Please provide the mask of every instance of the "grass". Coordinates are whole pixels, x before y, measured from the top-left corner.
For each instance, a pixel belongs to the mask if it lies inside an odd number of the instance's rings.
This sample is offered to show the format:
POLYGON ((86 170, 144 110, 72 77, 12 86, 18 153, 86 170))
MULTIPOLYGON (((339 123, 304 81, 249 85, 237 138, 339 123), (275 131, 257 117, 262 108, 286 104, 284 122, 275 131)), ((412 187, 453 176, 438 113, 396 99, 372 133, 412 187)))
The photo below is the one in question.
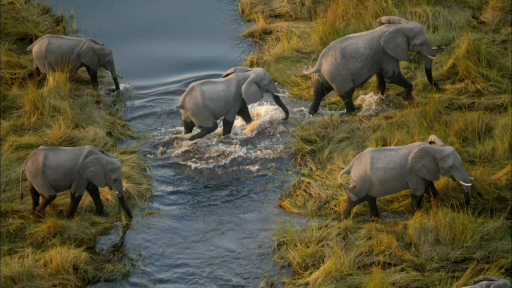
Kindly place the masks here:
MULTIPOLYGON (((120 120, 119 107, 107 105, 102 93, 90 90, 90 82, 83 72, 71 79, 66 71, 57 71, 49 74, 44 85, 36 84, 33 74, 34 64, 30 54, 24 52, 33 40, 48 33, 66 34, 69 29, 67 16, 52 14, 49 7, 20 0, 2 0, 1 30, 1 136, 2 140, 1 223, 2 228, 1 239, 1 287, 82 287, 120 274, 129 269, 125 258, 109 253, 94 252, 98 237, 106 234, 125 220, 114 194, 106 189, 99 189, 110 217, 104 218, 93 215, 94 205, 89 195, 83 198, 73 220, 65 219, 64 212, 69 204, 69 193, 61 193, 47 210, 45 219, 35 219, 30 215, 31 199, 27 196, 20 203, 19 194, 19 174, 22 163, 31 152, 41 146, 75 146, 92 145, 108 151, 123 164, 123 182, 129 205, 134 208, 146 202, 152 193, 146 169, 138 157, 134 147, 122 148, 116 147, 117 140, 133 135, 127 128, 127 123, 120 120)), ((25 180, 23 184, 24 194, 28 195, 28 186, 25 180)))
MULTIPOLYGON (((376 28, 378 17, 396 15, 422 24, 435 48, 434 77, 443 89, 437 92, 429 85, 425 75, 421 56, 412 54, 410 61, 401 63, 402 74, 414 84, 413 103, 402 101, 403 88, 388 84, 386 103, 395 110, 372 118, 357 115, 344 119, 334 116, 316 117, 297 124, 294 134, 295 169, 299 171, 300 178, 280 197, 279 205, 288 212, 316 219, 302 229, 286 223, 276 230, 276 261, 294 270, 294 276, 283 280, 286 287, 461 287, 471 284, 474 278, 485 275, 511 279, 512 267, 510 230, 511 188, 511 121, 510 98, 511 90, 510 1, 500 0, 479 1, 473 0, 440 1, 436 0, 391 1, 387 0, 359 1, 335 0, 302 1, 268 0, 240 0, 241 16, 256 23, 246 30, 244 36, 258 44, 256 51, 247 58, 247 66, 265 68, 277 82, 288 87, 293 98, 312 101, 312 77, 300 74, 307 65, 313 67, 321 51, 331 42, 346 35, 376 28), (365 204, 356 207, 351 219, 340 221, 339 216, 345 204, 346 190, 337 180, 338 174, 361 152, 370 147, 398 146, 426 140, 433 133, 458 151, 470 175, 474 177, 472 206, 463 208, 463 188, 445 177, 435 183, 442 197, 436 202, 425 196, 422 211, 412 215, 408 191, 377 200, 384 217, 378 222, 368 222, 369 207, 365 204)), ((342 101, 332 93, 322 104, 328 111, 344 107, 342 101)), ((353 98, 376 91, 375 80, 371 80, 356 91, 353 98)))

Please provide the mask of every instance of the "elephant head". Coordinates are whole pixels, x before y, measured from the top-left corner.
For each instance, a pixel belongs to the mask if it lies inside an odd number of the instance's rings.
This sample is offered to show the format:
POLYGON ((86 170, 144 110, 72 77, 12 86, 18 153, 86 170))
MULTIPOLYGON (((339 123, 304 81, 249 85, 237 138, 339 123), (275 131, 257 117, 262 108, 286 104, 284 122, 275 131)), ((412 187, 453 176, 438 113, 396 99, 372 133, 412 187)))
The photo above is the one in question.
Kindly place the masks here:
POLYGON ((385 33, 381 40, 381 45, 386 52, 399 61, 408 61, 408 51, 421 53, 424 57, 425 63, 425 70, 429 83, 439 90, 438 84, 434 80, 432 76, 432 61, 435 60, 433 49, 428 37, 422 26, 418 23, 413 21, 409 21, 399 17, 393 16, 385 16, 378 19, 379 25, 391 24, 394 26, 389 31, 385 33))
POLYGON ((85 65, 97 71, 100 67, 105 69, 110 72, 116 88, 119 92, 120 89, 117 77, 114 61, 112 50, 108 47, 98 41, 94 39, 88 39, 85 45, 80 49, 79 54, 80 59, 85 65))
POLYGON ((460 182, 463 186, 465 191, 465 201, 466 205, 470 205, 471 195, 471 178, 465 168, 459 155, 453 147, 448 146, 422 145, 411 154, 409 158, 409 168, 417 175, 430 181, 436 181, 440 179, 440 175, 451 178, 452 180, 460 182))
POLYGON ((81 176, 99 187, 108 187, 112 190, 116 191, 120 205, 129 217, 132 218, 132 213, 128 206, 124 195, 124 191, 122 181, 122 166, 119 161, 108 154, 103 155, 95 155, 88 158, 80 165, 80 172, 81 176))
POLYGON ((271 77, 264 68, 256 68, 236 67, 227 71, 223 76, 223 78, 228 77, 233 74, 244 73, 248 74, 249 76, 245 82, 242 87, 242 97, 248 105, 257 102, 263 98, 263 93, 270 93, 273 99, 278 106, 282 109, 285 114, 285 121, 289 116, 289 111, 280 98, 281 94, 278 93, 279 91, 276 85, 271 77))

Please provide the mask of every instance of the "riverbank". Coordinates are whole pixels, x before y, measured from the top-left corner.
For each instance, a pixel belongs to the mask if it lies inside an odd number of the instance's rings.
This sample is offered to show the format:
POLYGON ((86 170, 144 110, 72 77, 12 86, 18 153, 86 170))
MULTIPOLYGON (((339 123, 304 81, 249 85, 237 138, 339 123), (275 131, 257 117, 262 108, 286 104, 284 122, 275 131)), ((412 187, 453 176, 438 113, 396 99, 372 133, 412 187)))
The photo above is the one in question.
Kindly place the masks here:
MULTIPOLYGON (((510 237, 511 179, 510 151, 511 117, 510 103, 511 55, 510 1, 403 1, 391 2, 382 0, 366 2, 318 0, 312 1, 240 0, 240 13, 246 20, 256 24, 245 31, 243 36, 257 43, 257 51, 247 58, 246 66, 266 68, 277 83, 288 87, 293 98, 312 101, 312 77, 300 74, 307 65, 313 67, 320 52, 331 42, 346 35, 376 28, 380 16, 396 15, 422 24, 435 48, 434 78, 443 89, 435 91, 427 81, 421 56, 412 53, 409 62, 401 62, 402 73, 414 84, 413 103, 409 104, 402 100, 403 89, 395 85, 388 85, 385 98, 376 105, 381 108, 378 117, 363 115, 342 119, 333 112, 344 108, 340 98, 331 93, 320 107, 330 112, 298 124, 295 134, 295 167, 302 175, 280 198, 279 205, 287 211, 309 217, 333 220, 314 222, 302 230, 286 224, 276 231, 276 259, 283 265, 290 266, 296 275, 283 281, 287 286, 352 287, 460 287, 471 283, 472 279, 481 275, 491 275, 503 278, 512 274, 510 237), (369 208, 366 204, 357 206, 351 220, 337 221, 345 203, 346 191, 336 177, 358 154, 369 147, 399 146, 426 140, 433 133, 458 151, 468 172, 474 177, 473 200, 470 207, 463 209, 463 188, 446 177, 435 183, 442 197, 434 203, 428 196, 424 198, 422 211, 412 216, 408 191, 377 200, 383 218, 376 222, 368 221, 369 208)), ((354 99, 377 91, 374 78, 355 92, 354 99)))
MULTIPOLYGON (((20 0, 2 0, 1 27, 1 79, 1 119, 2 155, 1 217, 2 235, 1 287, 48 287, 63 286, 80 287, 113 277, 130 269, 130 262, 122 250, 103 253, 95 252, 97 238, 123 223, 129 225, 117 203, 114 193, 105 188, 100 190, 103 201, 110 216, 105 218, 93 215, 94 205, 89 195, 84 197, 73 220, 66 219, 63 214, 69 204, 69 193, 61 193, 47 210, 45 219, 34 219, 31 215, 31 197, 26 197, 20 203, 19 192, 19 174, 22 163, 31 152, 41 146, 75 146, 92 145, 108 151, 123 164, 123 183, 130 208, 140 207, 151 197, 151 188, 146 166, 139 160, 134 147, 124 148, 117 147, 117 141, 133 135, 120 117, 119 111, 123 101, 121 96, 108 96, 92 90, 89 78, 84 70, 71 80, 67 73, 50 73, 44 85, 38 85, 33 76, 34 64, 31 55, 25 51, 32 42, 46 34, 66 34, 77 27, 68 27, 67 16, 53 14, 49 7, 20 0)), ((29 194, 27 182, 23 181, 24 195, 29 194)))

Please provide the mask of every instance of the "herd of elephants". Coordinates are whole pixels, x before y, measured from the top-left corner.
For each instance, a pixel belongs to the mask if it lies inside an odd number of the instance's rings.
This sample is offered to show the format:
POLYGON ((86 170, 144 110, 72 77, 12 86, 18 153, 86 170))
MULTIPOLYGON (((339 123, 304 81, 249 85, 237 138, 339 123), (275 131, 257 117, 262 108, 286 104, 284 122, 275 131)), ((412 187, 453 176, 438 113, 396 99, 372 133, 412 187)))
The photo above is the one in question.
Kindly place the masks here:
MULTIPOLYGON (((432 76, 432 63, 435 59, 433 49, 424 28, 418 23, 394 16, 386 16, 378 19, 379 25, 376 29, 343 37, 329 44, 322 52, 313 68, 304 70, 304 74, 316 74, 314 82, 314 100, 309 109, 311 115, 316 114, 323 98, 333 90, 343 99, 347 113, 356 112, 352 97, 355 89, 375 75, 380 93, 385 94, 386 83, 396 84, 406 89, 405 100, 412 100, 413 85, 401 74, 399 62, 408 60, 408 52, 418 52, 424 56, 426 75, 430 84, 439 89, 432 76)), ((465 193, 465 204, 470 205, 472 179, 464 167, 460 156, 453 147, 445 145, 441 139, 432 134, 427 142, 419 142, 397 147, 369 148, 357 155, 350 165, 339 174, 339 180, 349 192, 343 215, 349 217, 354 206, 366 201, 370 206, 372 217, 379 217, 376 199, 410 189, 412 211, 420 208, 424 193, 435 198, 439 194, 433 182, 439 180, 441 175, 462 183, 465 193), (342 175, 350 175, 350 185, 343 182, 342 175)), ((56 197, 57 193, 71 190, 71 201, 67 213, 67 217, 73 217, 86 190, 92 198, 99 216, 108 216, 101 200, 98 187, 108 187, 117 193, 119 204, 131 219, 132 213, 125 199, 122 181, 122 164, 107 152, 91 146, 75 147, 49 147, 41 146, 30 154, 23 164, 20 175, 20 192, 23 199, 21 186, 24 173, 28 181, 33 203, 32 214, 42 217, 46 208, 56 197)), ((223 119, 223 135, 230 135, 237 114, 248 124, 252 121, 248 106, 262 99, 264 93, 270 93, 274 101, 284 112, 286 121, 290 113, 281 100, 278 88, 268 73, 262 68, 235 67, 229 70, 219 79, 197 81, 191 84, 183 94, 177 106, 182 114, 185 135, 182 139, 191 141, 204 137, 218 129, 218 119, 223 119), (196 134, 190 135, 196 125, 199 130, 196 134)), ((96 40, 56 35, 45 35, 34 42, 27 50, 32 52, 35 63, 35 74, 39 80, 50 71, 66 68, 72 75, 85 66, 90 77, 94 90, 98 88, 97 70, 102 67, 111 73, 116 90, 120 90, 111 49, 96 40)), ((484 276, 475 280, 475 287, 512 287, 508 280, 484 276)))

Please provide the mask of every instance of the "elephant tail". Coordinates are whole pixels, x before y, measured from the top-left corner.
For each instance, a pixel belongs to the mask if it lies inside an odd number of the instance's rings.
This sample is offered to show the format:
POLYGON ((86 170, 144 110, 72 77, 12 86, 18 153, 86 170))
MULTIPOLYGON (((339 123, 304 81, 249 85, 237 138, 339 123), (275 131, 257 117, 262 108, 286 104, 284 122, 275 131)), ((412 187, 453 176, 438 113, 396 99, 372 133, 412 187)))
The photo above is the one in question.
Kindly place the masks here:
POLYGON ((308 71, 307 70, 311 68, 308 66, 303 70, 303 74, 305 75, 309 75, 315 73, 319 73, 321 70, 321 68, 316 65, 314 65, 316 66, 312 69, 308 71))
POLYGON ((20 173, 20 201, 22 201, 24 197, 22 187, 23 173, 25 172, 25 168, 24 165, 20 173))
POLYGON ((352 165, 348 165, 350 166, 346 168, 340 173, 338 178, 339 182, 345 186, 349 192, 353 194, 352 187, 351 187, 342 181, 342 176, 345 175, 349 175, 351 173, 352 165))
POLYGON ((27 48, 27 52, 33 51, 32 50, 35 45, 37 41, 35 42, 27 48))
POLYGON ((186 108, 184 104, 185 103, 179 103, 176 107, 177 109, 181 109, 186 110, 185 108, 186 108))

